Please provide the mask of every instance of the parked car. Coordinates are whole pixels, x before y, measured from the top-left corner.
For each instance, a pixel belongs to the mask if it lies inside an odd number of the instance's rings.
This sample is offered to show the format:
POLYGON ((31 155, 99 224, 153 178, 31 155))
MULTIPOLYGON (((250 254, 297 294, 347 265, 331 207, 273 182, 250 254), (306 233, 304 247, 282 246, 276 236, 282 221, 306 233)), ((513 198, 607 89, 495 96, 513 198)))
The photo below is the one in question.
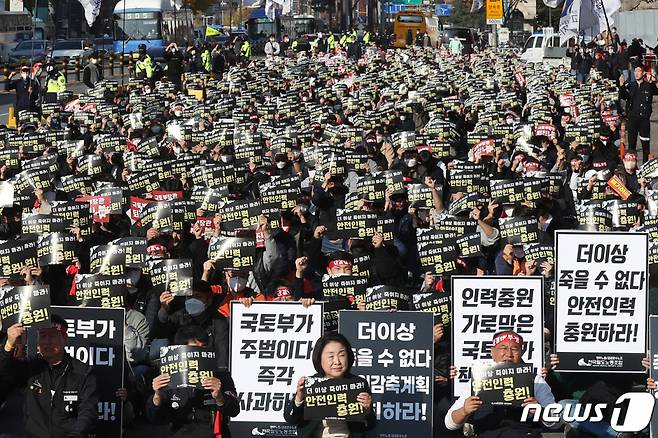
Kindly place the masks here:
POLYGON ((22 63, 30 64, 37 62, 43 62, 46 60, 47 52, 47 41, 39 40, 25 40, 18 43, 15 48, 10 50, 8 56, 8 60, 10 64, 15 65, 22 63))
POLYGON ((114 42, 112 38, 97 38, 93 40, 93 47, 99 54, 104 55, 108 55, 113 52, 113 48, 114 42))
POLYGON ((52 51, 52 57, 55 62, 64 62, 68 64, 72 64, 79 59, 80 61, 84 63, 84 58, 93 52, 92 46, 82 39, 71 39, 67 40, 60 40, 55 42, 52 51))
POLYGON ((470 28, 449 27, 445 27, 439 31, 440 39, 444 46, 448 46, 451 39, 454 37, 461 40, 463 45, 463 54, 473 54, 477 39, 477 35, 475 30, 470 28))

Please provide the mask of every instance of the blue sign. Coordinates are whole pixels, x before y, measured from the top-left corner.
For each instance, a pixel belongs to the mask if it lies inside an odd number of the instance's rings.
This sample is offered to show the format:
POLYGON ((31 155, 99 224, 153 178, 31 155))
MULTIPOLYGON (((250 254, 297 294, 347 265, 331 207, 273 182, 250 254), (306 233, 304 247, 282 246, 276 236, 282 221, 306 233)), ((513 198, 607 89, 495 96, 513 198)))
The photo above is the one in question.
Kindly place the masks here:
POLYGON ((384 10, 386 14, 394 14, 398 12, 402 11, 406 9, 406 4, 387 3, 386 2, 384 10))
POLYGON ((435 14, 438 16, 451 16, 453 12, 453 6, 449 4, 437 4, 435 8, 435 14))

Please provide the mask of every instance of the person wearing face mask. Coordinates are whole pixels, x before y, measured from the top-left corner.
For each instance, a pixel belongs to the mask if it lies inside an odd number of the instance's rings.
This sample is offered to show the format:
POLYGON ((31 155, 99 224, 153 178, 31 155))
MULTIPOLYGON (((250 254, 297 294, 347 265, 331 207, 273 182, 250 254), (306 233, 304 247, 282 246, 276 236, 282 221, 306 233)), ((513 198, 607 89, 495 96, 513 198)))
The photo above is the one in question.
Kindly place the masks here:
POLYGON ((7 79, 6 86, 6 91, 16 90, 16 103, 15 107, 17 115, 21 111, 37 111, 37 103, 39 96, 40 90, 38 82, 30 76, 30 70, 28 66, 21 66, 20 74, 16 79, 14 71, 10 73, 7 79))
POLYGON ((172 304, 176 297, 167 290, 160 295, 160 305, 154 338, 168 338, 173 341, 173 334, 182 327, 193 325, 200 325, 209 336, 208 345, 216 352, 218 367, 228 367, 228 324, 226 316, 219 312, 210 284, 204 280, 193 281, 192 290, 192 295, 185 298, 183 309, 173 311, 172 304))
POLYGON ((216 301, 216 308, 219 313, 227 318, 230 318, 230 303, 233 301, 238 301, 245 305, 250 305, 254 301, 261 301, 266 298, 249 286, 249 272, 247 271, 236 269, 215 270, 213 261, 209 260, 204 263, 203 281, 208 280, 214 293, 218 297, 216 301))
POLYGON ((406 190, 387 194, 386 210, 385 217, 394 219, 394 239, 393 243, 397 250, 405 266, 414 270, 419 268, 417 255, 416 234, 414 226, 414 218, 409 212, 409 202, 407 196, 406 190))
POLYGON ((184 106, 181 104, 175 104, 173 108, 173 117, 176 118, 180 118, 183 116, 184 106))
POLYGON ((637 154, 631 151, 626 152, 623 158, 623 175, 625 182, 626 187, 632 192, 638 192, 640 188, 637 172, 638 171, 637 160, 637 154))
POLYGON ((274 156, 274 164, 275 168, 271 174, 275 175, 289 176, 294 174, 294 169, 292 164, 288 157, 288 155, 284 153, 276 153, 274 156))
MULTIPOLYGON (((174 438, 199 438, 203 437, 230 438, 231 434, 229 426, 230 418, 237 416, 240 411, 240 403, 237 396, 235 385, 231 375, 219 366, 215 371, 215 377, 201 379, 201 388, 191 387, 172 389, 166 387, 171 380, 171 376, 165 373, 158 376, 152 382, 153 394, 147 398, 146 407, 147 418, 154 424, 165 424, 169 426, 168 436, 174 438)), ((212 340, 205 329, 197 324, 179 328, 175 335, 175 344, 199 347, 209 349, 213 347, 212 340)))
POLYGON ((89 88, 94 88, 97 83, 103 80, 103 72, 101 68, 99 68, 98 63, 99 57, 97 52, 93 52, 89 57, 89 62, 85 67, 83 73, 83 83, 89 88))

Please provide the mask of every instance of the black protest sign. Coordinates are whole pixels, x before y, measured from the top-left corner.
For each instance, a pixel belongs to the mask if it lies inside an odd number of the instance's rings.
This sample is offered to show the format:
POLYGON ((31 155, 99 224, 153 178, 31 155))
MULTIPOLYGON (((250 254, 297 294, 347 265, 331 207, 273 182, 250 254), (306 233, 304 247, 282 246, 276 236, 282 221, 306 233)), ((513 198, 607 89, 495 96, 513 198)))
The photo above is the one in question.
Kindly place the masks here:
POLYGON ((326 377, 307 377, 305 381, 304 420, 344 419, 350 421, 364 421, 365 417, 365 412, 363 408, 357 401, 357 396, 362 392, 366 392, 366 381, 360 378, 347 378, 333 379, 326 377))
POLYGON ((459 252, 459 257, 463 258, 476 257, 482 256, 481 241, 481 234, 476 232, 463 235, 455 239, 455 242, 458 248, 459 252))
POLYGON ((182 228, 182 215, 180 214, 176 215, 171 202, 166 201, 164 202, 156 202, 145 205, 142 210, 140 220, 142 227, 147 228, 153 228, 163 233, 170 233, 175 230, 179 232, 182 228))
POLYGON ((434 347, 432 334, 434 322, 432 314, 425 312, 383 312, 340 311, 339 332, 349 339, 355 354, 355 361, 351 371, 354 375, 361 375, 369 382, 373 398, 373 410, 378 420, 375 429, 369 432, 369 436, 380 438, 390 437, 392 433, 401 438, 428 437, 432 435, 432 401, 434 385, 433 349, 434 347))
POLYGON ((188 296, 192 294, 192 288, 193 268, 191 259, 163 259, 149 261, 148 267, 152 284, 158 293, 158 295, 166 291, 171 293, 176 296, 188 296))
POLYGON ((601 232, 610 231, 612 228, 612 214, 607 210, 603 208, 592 205, 578 209, 577 214, 578 224, 577 229, 585 231, 596 231, 601 232))
POLYGON ((409 306, 410 294, 409 292, 398 287, 383 285, 367 288, 365 296, 365 304, 366 310, 383 310, 388 309, 407 310, 409 306))
POLYGON ((73 235, 61 233, 40 234, 37 239, 37 254, 40 266, 57 265, 70 263, 75 256, 76 239, 73 235))
POLYGON ((256 242, 254 238, 236 237, 228 237, 221 236, 217 237, 213 237, 210 241, 208 249, 208 259, 214 261, 215 265, 215 269, 241 269, 248 270, 253 269, 255 261, 256 242))
POLYGON ((225 186, 217 188, 213 188, 202 186, 195 186, 190 196, 190 200, 194 201, 199 206, 197 207, 207 212, 214 213, 219 211, 225 202, 225 198, 228 194, 228 187, 225 186))
POLYGON ((377 177, 365 176, 358 179, 356 191, 364 199, 372 202, 377 201, 385 201, 386 181, 384 177, 377 177))
MULTIPOLYGON (((338 330, 339 316, 340 311, 350 309, 353 304, 345 297, 341 296, 327 297, 323 297, 323 326, 324 332, 334 331, 338 330)), ((359 297, 364 300, 364 296, 359 297)))
POLYGON ((75 300, 83 306, 88 307, 118 308, 124 306, 124 297, 127 292, 127 278, 107 275, 83 274, 77 274, 75 277, 75 300))
POLYGON ((261 210, 261 205, 260 201, 254 201, 245 200, 241 201, 235 201, 225 204, 220 210, 222 221, 222 228, 231 231, 239 228, 252 229, 256 229, 258 225, 258 221, 261 210))
POLYGON ((371 237, 376 233, 377 219, 377 214, 358 211, 344 211, 337 216, 335 237, 340 239, 359 238, 364 238, 371 237))
POLYGON ((369 277, 370 273, 371 260, 371 256, 368 254, 358 257, 354 257, 352 267, 352 275, 356 277, 369 277))
POLYGON ((90 270, 93 274, 110 275, 114 276, 125 274, 125 268, 139 269, 145 264, 146 256, 143 246, 137 246, 108 244, 96 246, 90 249, 90 270))
POLYGON ((453 232, 461 235, 471 233, 475 233, 477 230, 477 221, 473 219, 468 219, 447 215, 443 215, 438 217, 435 227, 438 230, 444 232, 453 232))
POLYGON ((19 323, 26 327, 32 327, 37 328, 49 325, 50 319, 50 289, 49 285, 33 285, 29 286, 3 287, 0 291, 0 318, 2 321, 2 326, 5 330, 15 324, 19 323))
POLYGON ((37 244, 36 240, 12 240, 10 241, 0 241, 0 265, 1 275, 4 277, 14 276, 18 274, 23 266, 37 267, 38 263, 37 250, 37 244))
POLYGON ((476 192, 472 192, 462 196, 458 199, 450 203, 447 210, 448 214, 453 215, 458 215, 462 213, 467 212, 486 203, 487 199, 480 193, 476 192))
POLYGON ((416 311, 431 312, 435 318, 435 323, 440 323, 445 327, 449 326, 451 321, 450 299, 450 295, 445 295, 439 292, 433 292, 429 293, 416 293, 411 296, 410 310, 416 311))
POLYGON ((525 399, 534 397, 534 380, 536 373, 532 364, 518 364, 503 362, 486 365, 482 364, 472 368, 472 378, 471 383, 472 395, 478 396, 484 404, 521 407, 525 399))
POLYGON ((449 184, 450 194, 460 193, 469 194, 478 193, 482 195, 486 194, 489 189, 489 183, 488 179, 484 174, 482 169, 474 170, 454 170, 454 167, 450 174, 449 184))
POLYGON ((383 172, 382 172, 384 176, 386 185, 386 189, 387 189, 393 192, 398 192, 404 190, 404 181, 403 176, 401 171, 395 170, 388 170, 383 172))
POLYGON ((217 372, 217 362, 215 352, 201 347, 181 345, 174 346, 162 347, 160 354, 160 374, 166 374, 170 375, 171 379, 167 387, 171 389, 187 388, 189 387, 202 389, 202 381, 215 376, 217 372))
POLYGON ((61 232, 65 231, 64 219, 59 216, 51 214, 24 213, 22 217, 21 224, 22 234, 37 234, 61 232))
POLYGON ((232 164, 215 164, 213 165, 207 164, 202 166, 198 166, 192 169, 192 178, 195 185, 203 185, 207 187, 217 187, 235 182, 236 179, 235 168, 232 164))
POLYGON ((294 208, 297 204, 297 199, 300 192, 299 188, 295 187, 279 187, 271 186, 260 192, 260 200, 262 204, 264 214, 267 215, 270 213, 277 212, 294 208))
POLYGON ((615 199, 611 200, 604 200, 602 206, 612 214, 612 219, 611 223, 613 228, 620 228, 626 230, 634 226, 641 216, 641 214, 638 208, 637 203, 619 199, 615 199))
POLYGON ((648 235, 643 233, 602 232, 556 232, 556 265, 555 348, 560 357, 560 369, 564 372, 644 372, 640 362, 645 352, 647 327, 648 285, 648 235))
POLYGON ((524 254, 524 258, 525 262, 529 262, 533 261, 537 262, 538 266, 542 264, 543 262, 547 262, 553 265, 554 263, 554 250, 551 245, 547 245, 536 243, 531 244, 527 244, 523 245, 524 254))
POLYGON ((78 158, 78 167, 79 173, 89 176, 95 176, 101 174, 103 171, 102 161, 102 157, 98 155, 84 155, 78 158))
MULTIPOLYGON (((407 192, 408 200, 412 207, 419 208, 434 208, 434 201, 432 195, 432 191, 429 187, 424 184, 408 184, 407 187, 407 192)), ((442 195, 439 191, 439 197, 442 195)))
POLYGON ((368 278, 363 277, 341 276, 340 277, 330 278, 322 282, 323 294, 326 297, 335 297, 340 296, 348 298, 352 303, 356 296, 360 296, 365 294, 368 281, 368 278))
MULTIPOLYGON (((51 313, 61 316, 67 323, 67 344, 64 348, 68 355, 94 368, 98 385, 98 422, 96 432, 96 438, 116 438, 122 436, 122 406, 116 395, 117 389, 124 387, 123 381, 124 359, 124 338, 125 310, 121 308, 108 309, 91 307, 51 306, 51 313)), ((28 353, 32 355, 36 354, 37 332, 31 329, 28 333, 28 353)))
POLYGON ((133 193, 138 194, 149 193, 159 188, 161 182, 157 171, 152 170, 150 171, 135 173, 131 174, 128 183, 129 190, 133 193))
POLYGON ((89 204, 83 202, 65 201, 61 202, 57 201, 53 203, 51 210, 51 214, 63 218, 65 230, 75 226, 80 228, 82 236, 87 236, 90 232, 89 228, 90 228, 92 222, 92 218, 89 204))
POLYGON ((111 153, 118 153, 123 152, 126 145, 126 138, 122 136, 110 135, 98 135, 94 137, 95 146, 104 153, 110 154, 111 153))
POLYGON ((19 157, 19 148, 4 148, 0 150, 0 166, 6 166, 8 170, 17 170, 21 168, 21 161, 19 157))
POLYGON ((438 275, 445 276, 449 276, 457 270, 457 266, 456 261, 459 256, 459 250, 454 239, 441 239, 431 242, 418 244, 418 255, 422 268, 426 271, 430 271, 438 275))
POLYGON ((85 175, 65 175, 61 177, 62 190, 68 195, 69 194, 74 196, 91 194, 93 191, 93 181, 92 177, 85 175))
POLYGON ((59 165, 57 161, 57 154, 49 154, 51 155, 41 156, 33 159, 22 163, 22 170, 44 169, 51 173, 55 173, 59 170, 59 165))
POLYGON ((524 180, 520 179, 516 179, 514 180, 490 180, 490 197, 498 203, 516 203, 522 201, 524 198, 524 180))
POLYGON ((507 217, 499 220, 500 234, 501 239, 507 243, 515 245, 520 244, 534 243, 539 241, 539 227, 536 219, 532 218, 525 218, 507 217))

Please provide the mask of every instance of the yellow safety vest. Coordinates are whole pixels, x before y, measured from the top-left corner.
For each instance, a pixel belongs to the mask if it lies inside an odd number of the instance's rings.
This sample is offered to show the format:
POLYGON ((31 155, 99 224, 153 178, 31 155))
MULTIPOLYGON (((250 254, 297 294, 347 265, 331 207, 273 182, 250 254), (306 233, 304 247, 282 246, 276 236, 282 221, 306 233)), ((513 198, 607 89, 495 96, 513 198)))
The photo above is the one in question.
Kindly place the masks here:
POLYGON ((57 93, 66 91, 66 79, 62 72, 58 72, 57 78, 49 77, 48 79, 46 92, 51 93, 57 93))
POLYGON ((249 41, 244 41, 241 47, 241 52, 242 56, 247 57, 245 58, 250 58, 252 54, 252 50, 249 41))
POLYGON ((207 72, 211 72, 212 69, 211 56, 210 52, 206 49, 202 54, 201 56, 203 64, 204 67, 207 72))
POLYGON ((363 38, 363 41, 366 45, 369 44, 371 36, 369 31, 367 32, 366 32, 363 38))
POLYGON ((150 55, 146 55, 145 60, 138 60, 135 65, 135 72, 136 76, 143 72, 145 73, 146 78, 150 79, 153 74, 153 61, 150 55))
POLYGON ((327 44, 329 48, 330 49, 334 49, 336 41, 335 40, 335 36, 332 34, 331 33, 327 39, 327 44))

